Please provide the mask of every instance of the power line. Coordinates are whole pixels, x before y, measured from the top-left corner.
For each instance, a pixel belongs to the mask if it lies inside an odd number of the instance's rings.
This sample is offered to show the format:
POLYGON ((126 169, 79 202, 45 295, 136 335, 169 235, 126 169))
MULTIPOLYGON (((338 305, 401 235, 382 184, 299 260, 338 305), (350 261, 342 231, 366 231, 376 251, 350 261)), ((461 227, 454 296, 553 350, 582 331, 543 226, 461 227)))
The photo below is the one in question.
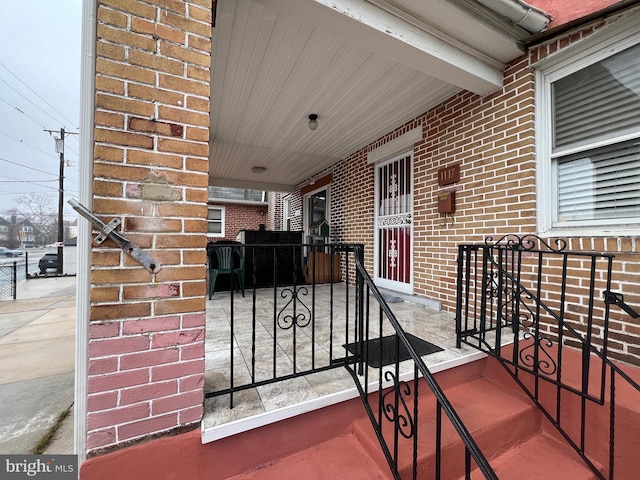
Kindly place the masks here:
POLYGON ((39 106, 32 101, 27 97, 12 86, 8 83, 2 79, 0 79, 0 82, 4 83, 6 85, 13 90, 30 103, 41 111, 50 118, 57 122, 60 120, 56 119, 51 115, 39 106))
POLYGON ((3 161, 12 164, 16 165, 35 171, 42 173, 48 174, 49 175, 56 176, 55 174, 42 170, 32 167, 16 162, 8 160, 4 158, 0 157, 0 161, 3 161))
POLYGON ((14 196, 19 195, 27 195, 31 194, 44 193, 42 192, 37 191, 27 192, 20 192, 20 193, 5 191, 0 191, 0 195, 10 195, 14 196))
POLYGON ((39 122, 27 114, 21 109, 18 107, 11 104, 5 100, 1 98, 0 97, 0 101, 1 101, 19 113, 20 113, 38 125, 38 126, 43 127, 39 122))
POLYGON ((75 124, 61 113, 54 107, 50 104, 36 92, 28 85, 15 74, 6 66, 0 62, 0 66, 4 68, 13 76, 19 81, 34 94, 54 111, 57 113, 71 125, 75 124))
POLYGON ((22 140, 15 137, 5 132, 1 131, 0 130, 0 134, 2 134, 18 142, 35 150, 46 155, 51 157, 55 159, 57 159, 55 155, 52 154, 39 149, 38 148, 27 143, 22 140))
MULTIPOLYGON (((79 153, 67 145, 66 148, 69 150, 77 156, 79 157, 79 153)), ((72 137, 75 138, 77 137, 72 137)))
POLYGON ((25 183, 32 184, 40 186, 54 190, 58 190, 57 188, 49 187, 45 185, 39 185, 39 183, 51 182, 55 182, 57 180, 30 180, 32 181, 18 179, 11 177, 3 175, 0 175, 0 178, 5 178, 10 180, 0 180, 0 183, 25 183))

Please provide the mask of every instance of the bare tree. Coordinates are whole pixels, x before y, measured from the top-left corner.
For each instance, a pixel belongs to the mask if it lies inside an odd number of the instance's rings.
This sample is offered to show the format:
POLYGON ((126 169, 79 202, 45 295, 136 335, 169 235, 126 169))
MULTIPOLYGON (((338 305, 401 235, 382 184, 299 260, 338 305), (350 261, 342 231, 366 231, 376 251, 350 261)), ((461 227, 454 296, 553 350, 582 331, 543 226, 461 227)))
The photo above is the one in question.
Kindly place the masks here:
POLYGON ((30 193, 19 196, 16 200, 13 209, 9 212, 19 216, 28 219, 34 226, 40 230, 42 236, 42 240, 49 242, 54 238, 57 231, 57 198, 56 194, 42 193, 30 193))

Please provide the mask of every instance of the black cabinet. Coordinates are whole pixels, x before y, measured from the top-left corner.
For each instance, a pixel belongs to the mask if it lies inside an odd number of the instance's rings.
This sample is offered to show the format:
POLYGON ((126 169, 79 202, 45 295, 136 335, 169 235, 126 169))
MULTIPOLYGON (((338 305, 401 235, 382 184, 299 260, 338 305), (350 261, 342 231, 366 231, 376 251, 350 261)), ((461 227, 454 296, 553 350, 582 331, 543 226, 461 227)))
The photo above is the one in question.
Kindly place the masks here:
POLYGON ((264 287, 288 285, 304 283, 304 277, 302 271, 302 253, 303 231, 279 231, 245 230, 238 233, 237 240, 244 245, 245 267, 245 283, 246 287, 254 286, 254 278, 256 287, 264 287))

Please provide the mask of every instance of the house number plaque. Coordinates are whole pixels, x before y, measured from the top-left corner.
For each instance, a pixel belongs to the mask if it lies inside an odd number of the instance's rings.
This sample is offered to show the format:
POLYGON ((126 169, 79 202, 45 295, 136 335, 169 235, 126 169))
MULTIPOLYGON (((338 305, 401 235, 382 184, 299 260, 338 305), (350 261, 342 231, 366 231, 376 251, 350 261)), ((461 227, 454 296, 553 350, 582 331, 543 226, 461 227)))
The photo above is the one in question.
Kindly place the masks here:
POLYGON ((460 163, 438 169, 438 186, 444 186, 458 182, 460 179, 460 163))

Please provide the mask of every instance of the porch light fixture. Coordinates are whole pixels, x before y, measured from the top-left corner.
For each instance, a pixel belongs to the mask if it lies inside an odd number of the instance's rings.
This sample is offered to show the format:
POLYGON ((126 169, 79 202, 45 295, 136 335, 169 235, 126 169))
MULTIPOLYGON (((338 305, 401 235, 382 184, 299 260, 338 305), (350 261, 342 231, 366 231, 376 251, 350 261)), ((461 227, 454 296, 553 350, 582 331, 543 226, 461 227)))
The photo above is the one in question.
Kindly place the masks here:
POLYGON ((266 170, 266 168, 262 166, 253 166, 251 170, 253 173, 260 174, 265 172, 266 170))
POLYGON ((318 120, 317 122, 318 115, 316 114, 309 114, 308 119, 309 117, 309 123, 308 121, 309 128, 313 131, 315 131, 317 129, 318 125, 318 120))

